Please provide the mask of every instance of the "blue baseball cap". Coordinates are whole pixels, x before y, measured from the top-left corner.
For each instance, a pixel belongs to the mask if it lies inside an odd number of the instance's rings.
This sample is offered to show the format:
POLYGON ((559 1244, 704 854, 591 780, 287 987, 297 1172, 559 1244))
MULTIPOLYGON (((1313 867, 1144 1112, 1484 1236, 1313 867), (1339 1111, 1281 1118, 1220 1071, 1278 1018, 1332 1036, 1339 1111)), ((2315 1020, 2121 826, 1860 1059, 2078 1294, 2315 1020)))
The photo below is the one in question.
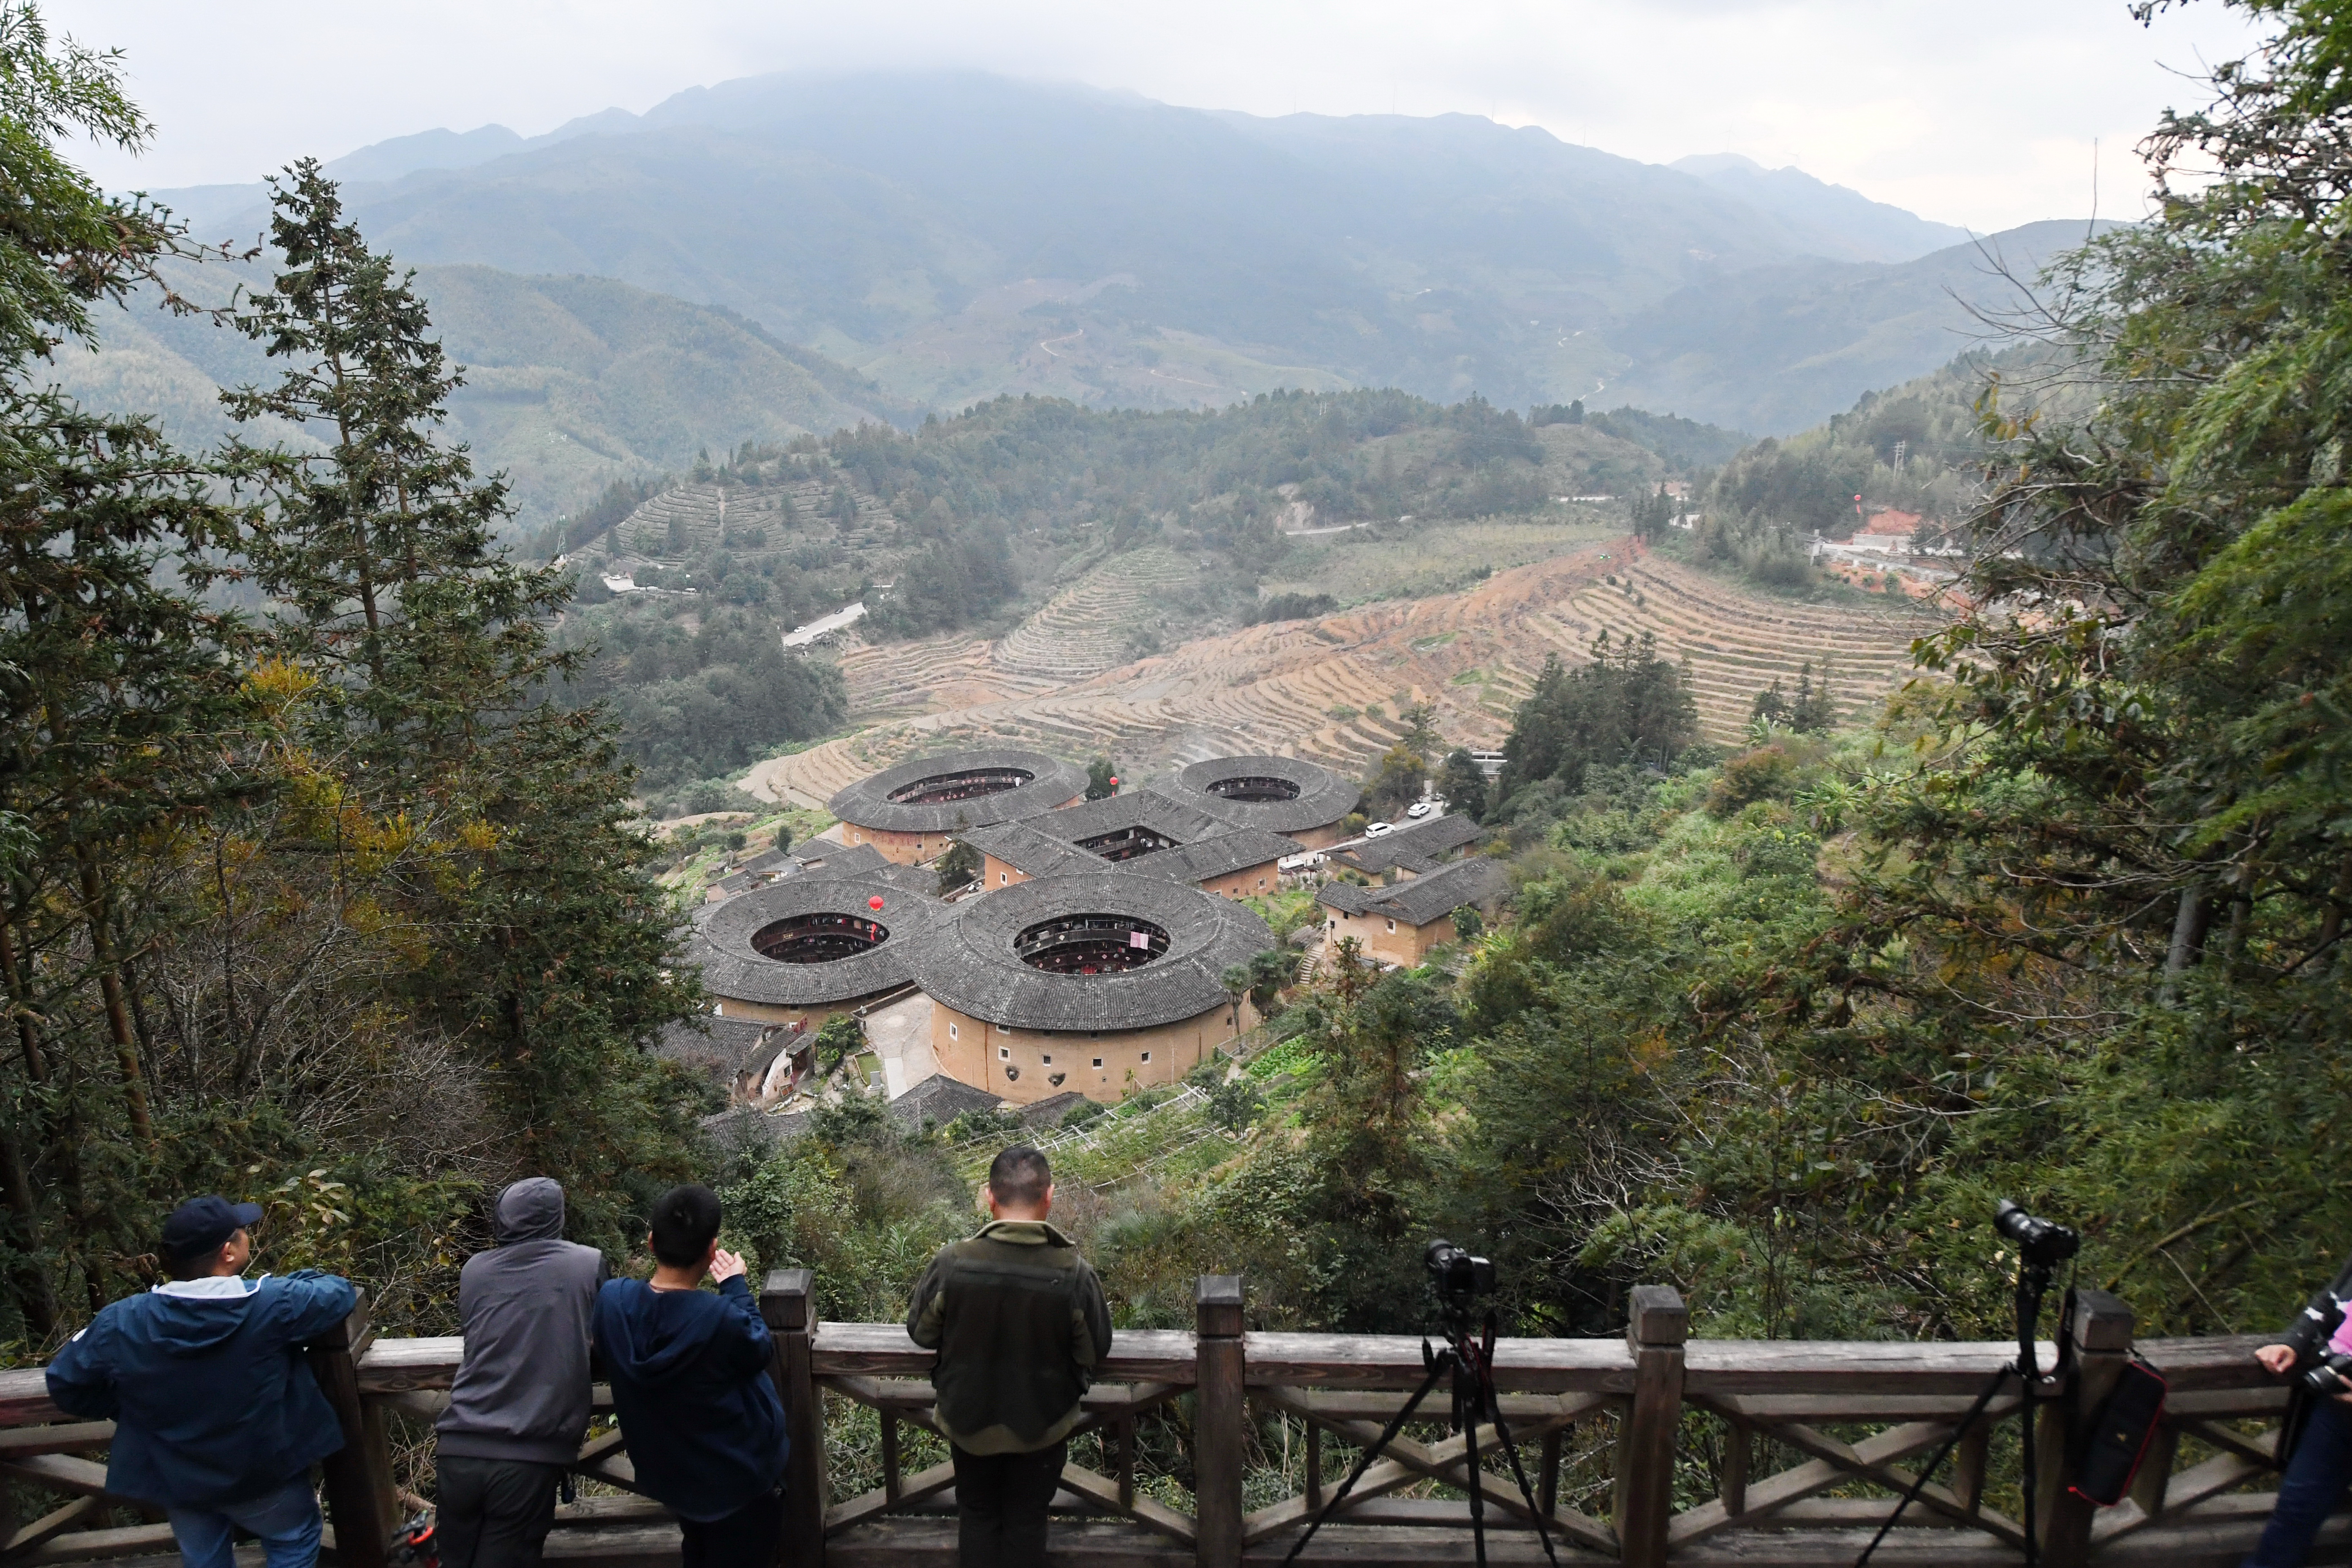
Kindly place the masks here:
POLYGON ((250 1203, 234 1204, 215 1194, 189 1199, 176 1207, 164 1224, 162 1238, 163 1252, 173 1260, 185 1260, 216 1249, 227 1243, 236 1232, 259 1223, 264 1212, 260 1205, 250 1203))

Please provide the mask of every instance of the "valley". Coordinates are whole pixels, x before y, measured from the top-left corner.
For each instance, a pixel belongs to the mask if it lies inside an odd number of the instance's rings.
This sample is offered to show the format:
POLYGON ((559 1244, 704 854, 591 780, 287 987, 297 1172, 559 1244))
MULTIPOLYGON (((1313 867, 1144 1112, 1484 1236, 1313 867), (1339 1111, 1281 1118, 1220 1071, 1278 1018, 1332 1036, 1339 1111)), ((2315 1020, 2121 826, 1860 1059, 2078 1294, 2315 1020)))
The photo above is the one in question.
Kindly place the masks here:
POLYGON ((1268 752, 1301 756, 1358 775, 1403 732, 1396 713, 1414 701, 1433 703, 1448 743, 1499 746, 1516 707, 1549 655, 1572 665, 1588 658, 1594 639, 1654 637, 1662 658, 1686 662, 1706 738, 1727 743, 1744 731, 1754 696, 1777 679, 1793 688, 1802 666, 1829 678, 1841 716, 1858 719, 1906 676, 1911 641, 1940 623, 1906 603, 1818 605, 1766 597, 1671 562, 1622 537, 1600 540, 1550 558, 1501 571, 1465 591, 1370 603, 1324 617, 1244 628, 1090 671, 1118 636, 1124 599, 1111 585, 1139 581, 1160 562, 1123 563, 1122 574, 1094 574, 997 641, 955 633, 907 644, 851 647, 838 656, 857 732, 755 764, 741 787, 775 801, 820 806, 841 785, 907 756, 954 745, 1023 744, 1074 758, 1103 754, 1140 772, 1222 752, 1268 752), (1066 664, 1044 665, 1044 648, 1066 650, 1066 664))

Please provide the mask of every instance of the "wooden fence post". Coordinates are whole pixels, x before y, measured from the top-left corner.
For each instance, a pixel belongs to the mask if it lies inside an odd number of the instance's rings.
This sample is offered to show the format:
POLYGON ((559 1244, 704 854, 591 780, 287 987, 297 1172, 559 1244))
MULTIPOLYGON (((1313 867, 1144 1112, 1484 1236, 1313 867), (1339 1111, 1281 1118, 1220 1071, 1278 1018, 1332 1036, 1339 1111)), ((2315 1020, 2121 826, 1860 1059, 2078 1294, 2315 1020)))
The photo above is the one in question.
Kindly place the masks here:
POLYGON ((772 1335, 771 1374, 784 1405, 790 1444, 785 1489, 785 1523, 780 1546, 780 1562, 791 1568, 821 1568, 824 1559, 824 1513, 827 1502, 824 1456, 824 1415, 821 1394, 813 1378, 812 1341, 817 1325, 813 1296, 812 1269, 774 1269, 768 1274, 760 1300, 761 1314, 772 1335))
POLYGON ((2074 1441, 2112 1391, 2128 1358, 2133 1340, 2133 1313, 2127 1305, 2110 1292, 2094 1288, 2076 1290, 2069 1331, 2074 1358, 2074 1384, 2063 1396, 2044 1404, 2037 1426, 2038 1510, 2042 1562, 2050 1568, 2080 1568, 2088 1559, 2095 1505, 2067 1489, 2075 1479, 2074 1441))
POLYGON ((336 1559, 345 1568, 385 1568, 388 1539, 396 1514, 397 1499, 382 1419, 366 1409, 361 1395, 353 1348, 365 1342, 368 1308, 364 1291, 347 1320, 312 1340, 306 1353, 310 1367, 341 1426, 344 1446, 322 1462, 329 1516, 334 1530, 336 1559))
POLYGON ((1194 1418, 1194 1453, 1197 1563, 1202 1568, 1238 1568, 1242 1552, 1244 1457, 1246 1444, 1245 1364, 1243 1282, 1238 1276, 1202 1276, 1196 1286, 1196 1405, 1194 1418))
POLYGON ((1671 1286, 1637 1286, 1632 1290, 1627 1341, 1634 1361, 1634 1391, 1621 1433, 1616 1459, 1614 1522, 1622 1563, 1629 1568, 1664 1568, 1667 1550, 1667 1529, 1673 1505, 1673 1474, 1681 1410, 1688 1313, 1683 1300, 1671 1286))

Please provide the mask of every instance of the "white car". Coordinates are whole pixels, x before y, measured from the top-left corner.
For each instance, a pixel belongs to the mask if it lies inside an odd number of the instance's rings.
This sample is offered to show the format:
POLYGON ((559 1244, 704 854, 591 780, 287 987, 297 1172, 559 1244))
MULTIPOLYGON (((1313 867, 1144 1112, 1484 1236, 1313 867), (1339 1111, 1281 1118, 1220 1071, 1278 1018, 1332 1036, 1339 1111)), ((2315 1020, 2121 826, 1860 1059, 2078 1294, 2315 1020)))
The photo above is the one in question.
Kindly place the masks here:
POLYGON ((1406 815, 1412 818, 1420 818, 1428 815, 1433 809, 1433 802, 1423 800, 1415 803, 1408 808, 1406 815))
POLYGON ((1363 830, 1363 836, 1367 838, 1377 837, 1395 831, 1394 824, 1385 821, 1370 822, 1363 830))

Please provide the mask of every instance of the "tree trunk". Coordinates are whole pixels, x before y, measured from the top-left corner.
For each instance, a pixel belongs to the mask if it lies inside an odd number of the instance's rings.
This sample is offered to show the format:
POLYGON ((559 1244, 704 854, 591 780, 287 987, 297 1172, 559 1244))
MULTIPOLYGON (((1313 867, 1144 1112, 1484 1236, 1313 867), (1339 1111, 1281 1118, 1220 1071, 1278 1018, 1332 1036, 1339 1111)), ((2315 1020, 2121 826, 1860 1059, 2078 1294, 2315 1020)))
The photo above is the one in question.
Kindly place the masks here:
POLYGON ((48 1068, 39 1038, 37 1017, 32 1007, 28 989, 16 955, 14 921, 0 919, 0 976, 5 979, 28 1079, 35 1084, 45 1084, 48 1079, 48 1068))
POLYGON ((26 1256, 18 1293, 27 1324, 44 1340, 53 1332, 57 1321, 57 1308, 50 1281, 38 1256, 40 1242, 37 1201, 12 1121, 0 1126, 0 1194, 16 1220, 17 1245, 26 1256))
POLYGON ((2177 1001, 2182 976, 2200 959, 2210 917, 2210 901, 2208 890, 2201 883, 2192 883, 2183 889, 2171 939, 2158 1000, 2168 1005, 2177 1001))
POLYGON ((121 971, 110 932, 110 902, 94 853, 87 844, 77 845, 87 921, 110 1031, 116 1050, 126 1110, 133 1136, 143 1144, 154 1143, 137 1040, 132 1027, 121 971))

